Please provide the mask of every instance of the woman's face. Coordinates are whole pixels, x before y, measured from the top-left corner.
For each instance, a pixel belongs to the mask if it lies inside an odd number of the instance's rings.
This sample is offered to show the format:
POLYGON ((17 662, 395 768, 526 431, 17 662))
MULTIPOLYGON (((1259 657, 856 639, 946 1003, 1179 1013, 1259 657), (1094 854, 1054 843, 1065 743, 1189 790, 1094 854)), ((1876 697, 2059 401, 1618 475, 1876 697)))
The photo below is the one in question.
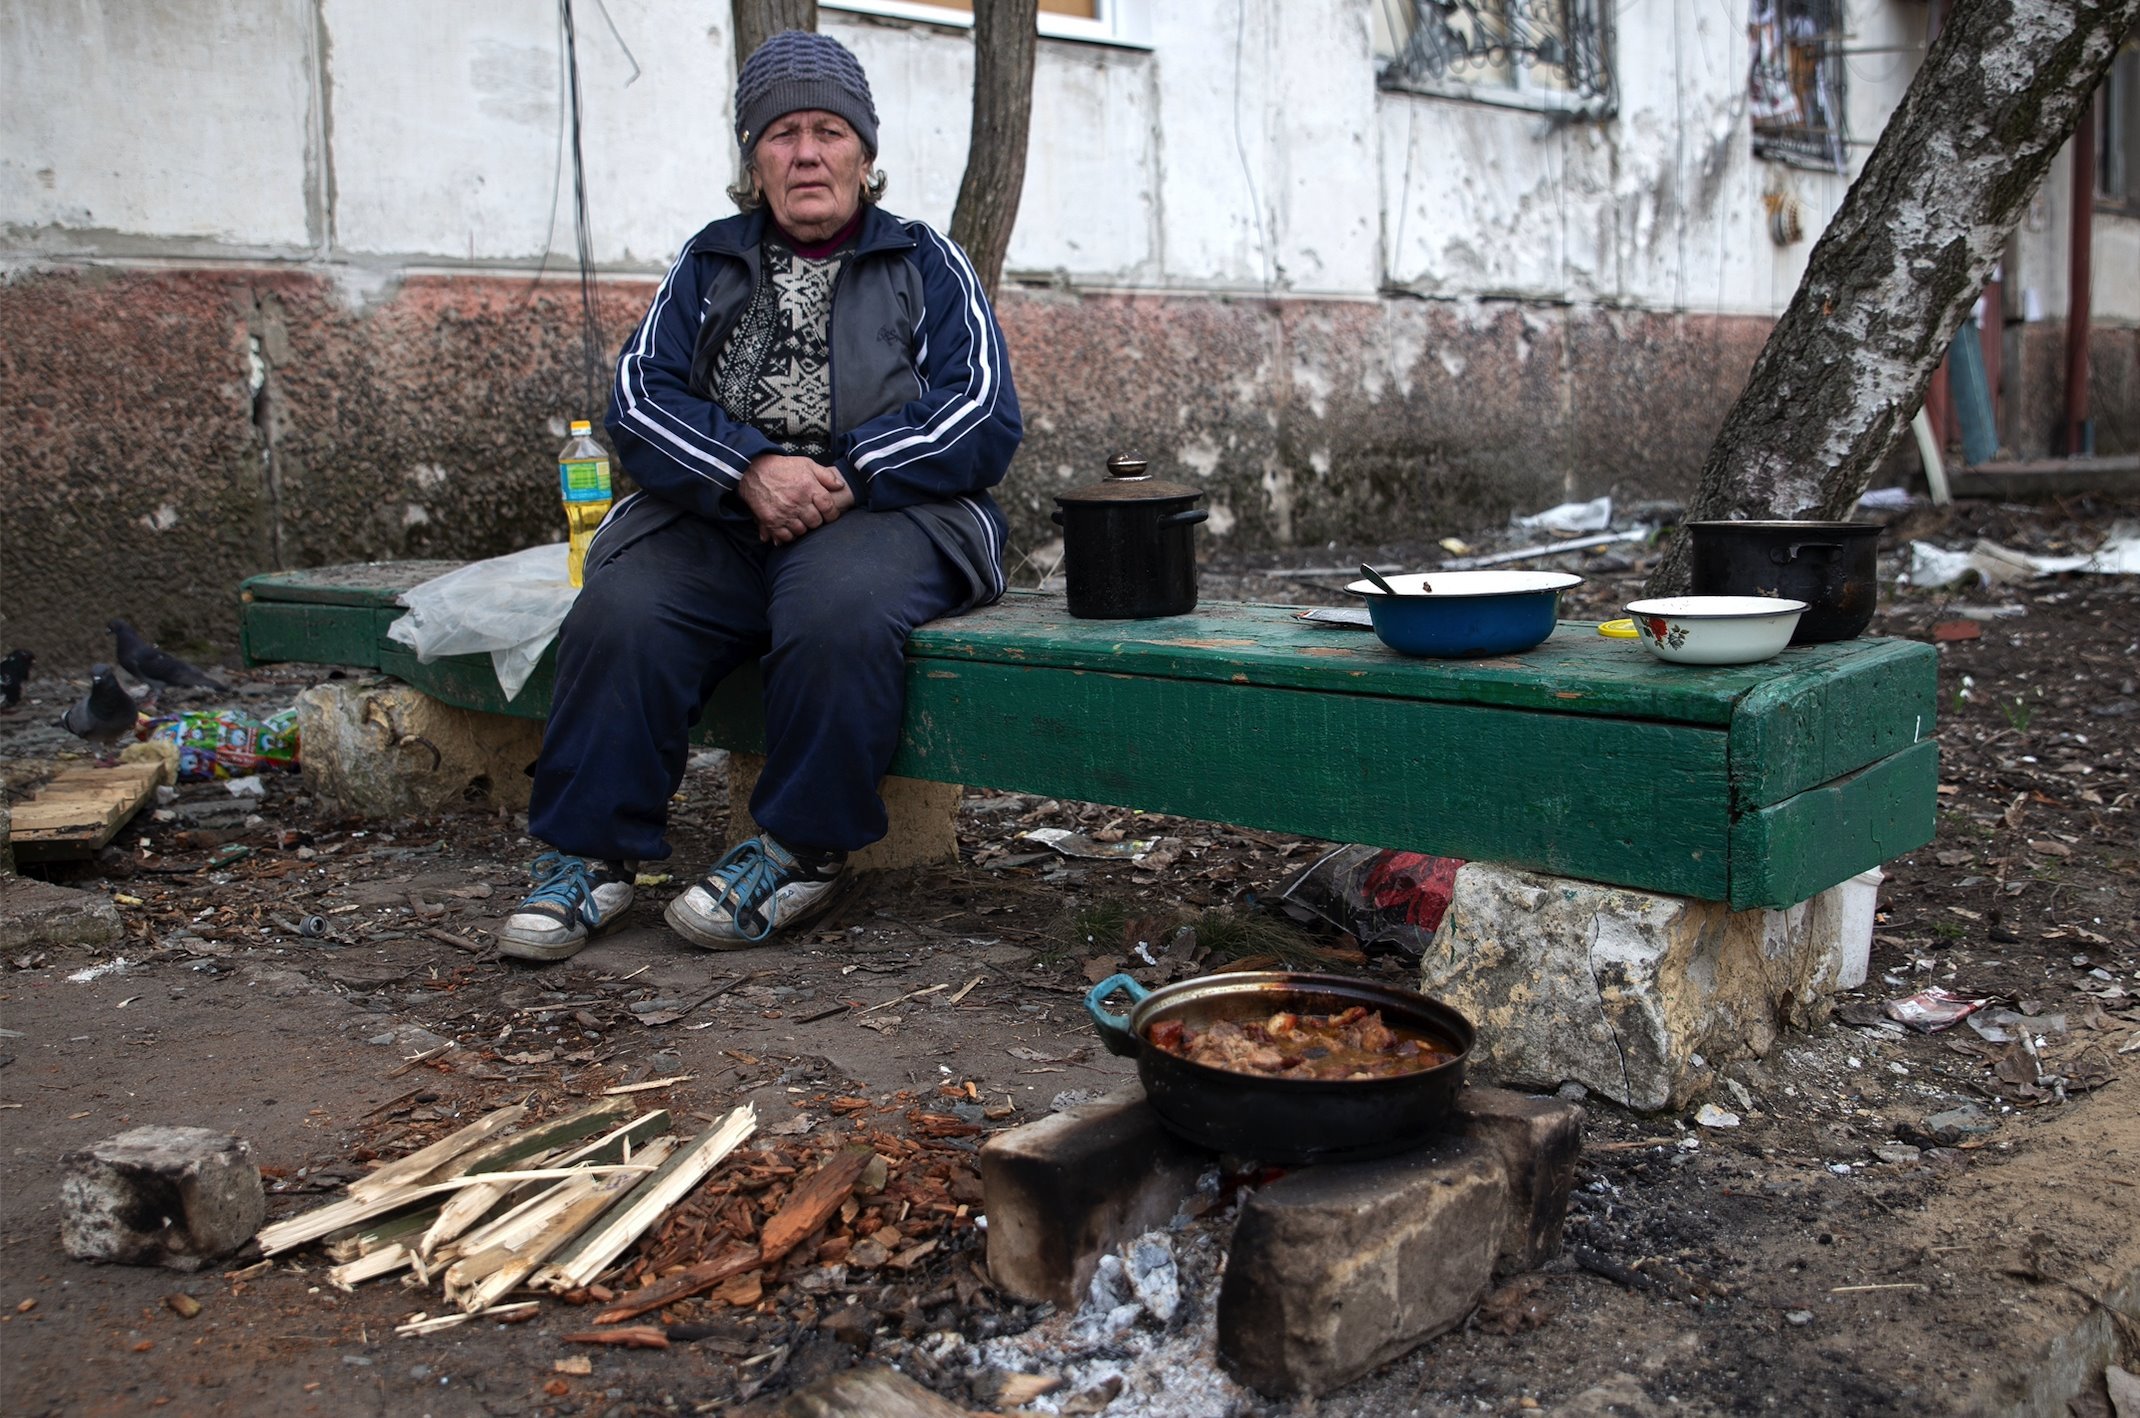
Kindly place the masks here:
POLYGON ((804 109, 779 117, 760 137, 752 159, 755 175, 773 216, 787 233, 806 243, 822 241, 841 231, 860 207, 863 179, 870 157, 848 122, 831 112, 804 109))

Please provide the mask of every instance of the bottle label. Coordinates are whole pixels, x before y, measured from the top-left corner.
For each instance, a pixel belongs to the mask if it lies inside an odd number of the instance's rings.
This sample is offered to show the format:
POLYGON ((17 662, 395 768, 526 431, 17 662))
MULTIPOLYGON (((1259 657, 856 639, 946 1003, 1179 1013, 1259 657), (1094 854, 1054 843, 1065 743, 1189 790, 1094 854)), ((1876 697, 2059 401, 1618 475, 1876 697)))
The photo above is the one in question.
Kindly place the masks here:
POLYGON ((565 502, 597 502, 610 500, 612 495, 609 463, 607 459, 560 461, 559 466, 561 497, 565 502))

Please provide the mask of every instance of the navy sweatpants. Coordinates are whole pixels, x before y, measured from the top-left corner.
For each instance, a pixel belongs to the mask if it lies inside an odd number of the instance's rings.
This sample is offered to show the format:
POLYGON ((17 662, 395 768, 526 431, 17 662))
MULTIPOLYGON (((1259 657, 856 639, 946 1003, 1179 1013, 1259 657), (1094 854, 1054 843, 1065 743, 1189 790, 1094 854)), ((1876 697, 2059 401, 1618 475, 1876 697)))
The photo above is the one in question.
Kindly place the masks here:
POLYGON ((560 632, 557 681, 532 788, 530 834, 564 852, 593 859, 646 861, 666 858, 666 807, 681 781, 689 750, 688 733, 715 687, 733 668, 762 655, 768 757, 750 811, 783 845, 812 850, 856 850, 884 836, 888 818, 876 788, 894 755, 903 711, 905 641, 912 628, 961 606, 970 596, 964 579, 910 517, 858 508, 782 547, 759 543, 752 528, 687 515, 628 544, 592 569, 560 632))

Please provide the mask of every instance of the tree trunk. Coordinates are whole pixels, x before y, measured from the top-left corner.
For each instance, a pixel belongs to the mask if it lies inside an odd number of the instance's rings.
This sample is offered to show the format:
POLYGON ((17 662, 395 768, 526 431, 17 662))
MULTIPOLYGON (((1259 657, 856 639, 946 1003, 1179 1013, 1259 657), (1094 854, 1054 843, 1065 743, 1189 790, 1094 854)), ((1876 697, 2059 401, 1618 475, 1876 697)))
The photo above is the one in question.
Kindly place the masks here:
POLYGON ((1020 201, 1027 157, 1033 77, 1037 47, 1036 0, 975 0, 975 71, 971 134, 967 162, 951 226, 951 237, 968 253, 991 300, 995 296, 1020 201))
MULTIPOLYGON (((1810 254, 1806 275, 1761 352, 1705 461, 1687 518, 1846 518, 1923 397, 1927 384, 2050 164, 2084 114, 2140 9, 2140 0, 1959 0, 1835 217, 1810 254)), ((1676 537, 1647 586, 1651 595, 1679 594, 1688 583, 1688 537, 1676 537)))
POLYGON ((817 0, 731 0, 732 29, 734 33, 735 59, 738 70, 753 51, 772 34, 789 29, 815 31, 817 27, 817 0))

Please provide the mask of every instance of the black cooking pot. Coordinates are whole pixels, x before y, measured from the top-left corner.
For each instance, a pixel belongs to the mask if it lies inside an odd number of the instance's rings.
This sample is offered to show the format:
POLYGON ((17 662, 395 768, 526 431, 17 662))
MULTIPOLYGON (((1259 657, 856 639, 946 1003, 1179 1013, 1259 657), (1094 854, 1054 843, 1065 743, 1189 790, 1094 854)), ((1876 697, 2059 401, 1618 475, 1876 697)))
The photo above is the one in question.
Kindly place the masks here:
POLYGON ((1880 526, 1870 524, 1816 521, 1696 521, 1685 524, 1692 538, 1691 581, 1694 594, 1779 597, 1808 603, 1790 640, 1794 644, 1844 640, 1863 633, 1878 603, 1877 548, 1880 526))
POLYGON ((1219 973, 1148 990, 1125 973, 1109 977, 1088 991, 1086 1005, 1110 1053, 1135 1058, 1148 1101, 1163 1124, 1180 1137, 1210 1150, 1282 1165, 1391 1156, 1428 1142, 1443 1130, 1476 1037, 1472 1025, 1458 1011, 1414 991, 1338 975, 1275 971, 1219 973), (1332 1015, 1357 1004, 1380 1011, 1386 1024, 1419 1032, 1454 1052, 1454 1058, 1432 1068, 1385 1078, 1333 1080, 1264 1077, 1201 1065, 1148 1042, 1151 1027, 1170 1018, 1199 1028, 1222 1020, 1259 1020, 1281 1011, 1332 1015), (1121 989, 1134 1001, 1127 1017, 1107 1012, 1102 1002, 1121 989))
POLYGON ((1151 479, 1143 459, 1121 454, 1108 460, 1106 481, 1057 496, 1052 520, 1064 528, 1064 568, 1069 612, 1078 618, 1137 619, 1186 614, 1198 603, 1192 526, 1208 518, 1208 510, 1191 506, 1203 493, 1194 487, 1151 479))

